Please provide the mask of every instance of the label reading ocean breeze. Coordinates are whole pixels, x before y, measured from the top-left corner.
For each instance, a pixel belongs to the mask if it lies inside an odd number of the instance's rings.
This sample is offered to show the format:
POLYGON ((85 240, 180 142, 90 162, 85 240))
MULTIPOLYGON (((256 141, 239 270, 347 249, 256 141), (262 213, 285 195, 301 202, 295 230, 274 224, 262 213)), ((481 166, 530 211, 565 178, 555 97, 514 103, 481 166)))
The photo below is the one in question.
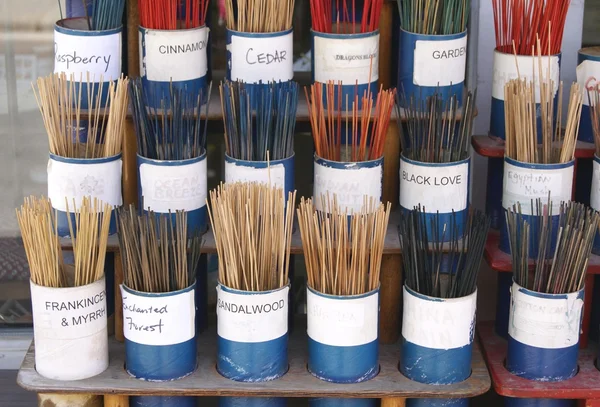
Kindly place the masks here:
POLYGON ((531 201, 540 198, 543 204, 547 203, 549 193, 552 204, 552 214, 558 214, 561 202, 565 202, 570 201, 571 197, 573 175, 574 167, 570 166, 565 168, 550 170, 531 169, 517 166, 505 161, 504 166, 503 193, 502 204, 505 209, 512 208, 514 204, 519 203, 521 204, 522 215, 531 215, 531 201))
POLYGON ((307 289, 307 332, 310 338, 320 343, 333 346, 355 346, 367 344, 377 340, 378 326, 378 298, 376 294, 354 299, 335 299, 318 295, 307 289))
POLYGON ((43 338, 64 339, 73 339, 84 338, 107 328, 105 279, 100 280, 89 285, 59 290, 38 286, 31 284, 32 312, 36 334, 43 338))
POLYGON ((160 166, 144 163, 140 165, 140 182, 143 200, 143 208, 152 210, 158 213, 166 213, 177 210, 192 211, 205 206, 207 194, 207 159, 185 165, 169 166, 160 166))
POLYGON ((219 284, 217 288, 217 332, 220 337, 231 341, 247 343, 255 343, 269 341, 279 338, 288 332, 288 301, 289 285, 279 290, 267 293, 255 293, 241 294, 224 291, 219 284))
POLYGON ((293 32, 284 35, 267 37, 244 37, 233 34, 231 37, 231 43, 227 47, 231 54, 230 69, 232 81, 238 80, 247 83, 257 83, 261 81, 264 83, 271 81, 278 82, 280 81, 285 82, 293 79, 293 32))
POLYGON ((600 164, 595 159, 593 162, 593 174, 591 188, 590 203, 590 207, 595 210, 600 210, 600 164))
POLYGON ((318 36, 314 36, 314 73, 315 81, 326 83, 331 80, 337 82, 341 80, 343 85, 367 84, 378 80, 379 64, 379 34, 367 37, 346 39, 340 38, 327 38, 318 36))
POLYGON ((97 164, 85 164, 67 163, 49 159, 47 168, 48 178, 48 195, 54 208, 63 212, 67 212, 67 201, 69 212, 79 208, 83 197, 87 196, 98 199, 113 206, 118 206, 122 205, 121 183, 122 163, 121 159, 97 164))
POLYGON ((414 53, 413 80, 414 85, 434 87, 435 86, 448 86, 464 83, 465 76, 467 53, 467 36, 464 37, 445 41, 434 41, 420 40, 416 41, 414 53))
POLYGON ((207 75, 207 47, 209 35, 209 30, 206 26, 198 29, 188 30, 165 31, 147 30, 140 34, 145 42, 145 58, 142 62, 142 70, 148 80, 164 82, 175 81, 185 81, 197 79, 207 75))
POLYGON ((194 290, 190 290, 176 295, 156 296, 148 296, 136 295, 127 291, 121 286, 123 309, 123 328, 124 336, 129 340, 139 344, 150 345, 171 345, 185 342, 195 337, 195 313, 194 290))
POLYGON ((412 209, 420 204, 428 213, 449 213, 453 211, 461 211, 467 209, 468 185, 468 162, 457 165, 439 167, 422 165, 416 165, 401 158, 400 167, 400 204, 402 208, 412 209))
POLYGON ((350 214, 359 212, 364 205, 365 194, 367 199, 372 198, 378 201, 381 199, 382 189, 382 166, 354 168, 350 164, 344 169, 328 167, 328 166, 315 163, 314 168, 314 189, 313 193, 316 209, 321 210, 326 209, 321 207, 321 196, 332 200, 335 194, 341 211, 346 211, 350 214))
POLYGON ((285 189, 285 169, 283 164, 272 165, 267 168, 258 168, 236 164, 235 162, 231 162, 225 161, 225 183, 246 182, 252 183, 252 182, 268 184, 270 183, 271 187, 285 189))
POLYGON ((471 344, 474 338, 476 305, 476 293, 460 299, 440 300, 432 300, 420 298, 409 292, 404 287, 403 292, 403 306, 402 335, 408 342, 431 349, 453 349, 462 347, 471 344))
POLYGON ((583 304, 583 300, 577 297, 577 293, 565 294, 563 298, 552 299, 535 296, 524 293, 517 285, 513 284, 511 291, 511 305, 509 317, 509 335, 516 340, 526 345, 548 349, 558 349, 572 346, 578 343, 580 331, 583 304))
POLYGON ((54 70, 55 74, 64 72, 68 78, 72 73, 78 82, 81 78, 85 81, 89 72, 91 82, 100 82, 101 77, 104 81, 115 80, 121 75, 121 33, 117 33, 109 35, 95 36, 69 35, 54 30, 54 57, 55 61, 54 70))
POLYGON ((589 106, 589 98, 588 91, 592 92, 599 89, 599 85, 598 80, 600 77, 600 61, 585 60, 577 66, 576 71, 577 77, 577 81, 579 85, 582 90, 583 98, 583 103, 589 106))

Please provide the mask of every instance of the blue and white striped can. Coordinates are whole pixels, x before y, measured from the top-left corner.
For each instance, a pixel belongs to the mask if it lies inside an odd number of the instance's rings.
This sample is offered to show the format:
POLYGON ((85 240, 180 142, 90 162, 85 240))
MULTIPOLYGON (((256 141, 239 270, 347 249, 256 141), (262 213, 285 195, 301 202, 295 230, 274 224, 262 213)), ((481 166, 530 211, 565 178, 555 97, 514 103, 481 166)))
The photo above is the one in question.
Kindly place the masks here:
POLYGON ((591 118, 590 101, 588 95, 588 90, 591 92, 600 90, 598 81, 600 80, 600 47, 590 47, 579 50, 578 55, 578 65, 576 71, 577 81, 583 92, 583 103, 580 121, 578 140, 593 143, 594 139, 591 118))
MULTIPOLYGON (((362 96, 365 92, 369 92, 376 98, 378 91, 379 69, 379 41, 380 35, 379 30, 366 33, 345 34, 325 33, 311 30, 312 46, 311 52, 312 78, 313 82, 327 83, 333 81, 336 85, 340 80, 342 84, 342 110, 351 109, 356 94, 359 99, 358 109, 362 108, 362 96)), ((334 98, 337 107, 338 96, 337 89, 334 98)))
MULTIPOLYGON (((600 158, 595 155, 593 162, 593 167, 591 188, 590 199, 590 207, 596 211, 600 211, 600 158)), ((597 231, 593 246, 592 251, 595 255, 600 255, 600 232, 597 231)))
POLYGON ((467 31, 458 34, 442 35, 433 35, 417 34, 400 29, 400 37, 398 89, 406 94, 407 98, 413 96, 418 99, 425 100, 436 93, 445 101, 456 95, 458 103, 462 104, 463 91, 466 72, 467 50, 467 31))
POLYGON ((218 406, 221 407, 287 407, 287 398, 271 398, 249 397, 219 397, 218 406))
POLYGON ((309 400, 309 406, 312 407, 376 407, 378 404, 376 399, 352 398, 343 399, 337 398, 313 398, 309 400))
POLYGON ((295 191, 294 178, 294 171, 295 155, 280 160, 266 161, 253 161, 236 159, 225 154, 225 183, 246 182, 252 182, 268 184, 275 188, 282 188, 284 192, 286 201, 289 193, 295 191))
POLYGON ((456 232, 460 238, 464 235, 464 228, 468 216, 469 194, 470 158, 455 162, 447 163, 426 163, 412 160, 407 158, 402 153, 400 161, 400 206, 405 213, 420 206, 426 215, 427 232, 429 236, 438 236, 442 238, 445 229, 444 241, 449 241, 453 239, 450 229, 454 212, 456 232), (439 215, 439 226, 437 231, 433 231, 430 220, 434 218, 439 215))
POLYGON ((505 396, 504 399, 506 407, 575 407, 576 403, 575 400, 567 399, 560 399, 538 398, 531 398, 527 399, 510 397, 505 396))
MULTIPOLYGON (((83 197, 95 198, 114 207, 122 206, 122 163, 121 154, 110 157, 91 159, 67 158, 58 156, 50 153, 47 169, 48 179, 48 196, 53 207, 57 212, 57 227, 59 237, 70 237, 68 218, 69 216, 75 229, 75 211, 79 210, 83 197)), ((116 234, 116 221, 113 209, 111 216, 109 234, 116 234)))
POLYGON ((109 85, 111 81, 115 81, 120 77, 122 70, 122 27, 101 31, 89 31, 86 17, 59 20, 54 27, 54 73, 65 73, 68 80, 72 74, 75 82, 75 96, 81 91, 80 105, 82 109, 88 109, 88 99, 94 102, 101 91, 101 108, 106 106, 109 85), (88 96, 88 88, 87 84, 88 74, 90 82, 90 90, 92 94, 88 96), (100 90, 101 79, 103 83, 100 90))
POLYGON ((140 26, 139 31, 140 49, 139 47, 141 77, 145 88, 150 90, 148 101, 149 106, 155 108, 161 108, 161 100, 169 100, 171 87, 184 90, 189 94, 194 95, 202 94, 202 103, 206 103, 208 99, 208 71, 207 52, 209 37, 209 28, 205 26, 182 30, 158 30, 145 28, 140 26))
MULTIPOLYGON (((511 80, 520 78, 529 81, 534 81, 535 86, 536 110, 538 133, 541 138, 541 120, 539 81, 540 72, 539 57, 518 55, 516 56, 511 53, 505 53, 495 50, 493 64, 492 99, 491 111, 490 134, 491 135, 505 140, 505 104, 504 87, 511 80)), ((549 56, 541 56, 541 68, 543 77, 547 78, 549 69, 550 77, 554 84, 554 97, 556 102, 558 88, 560 81, 560 72, 561 54, 549 56)))
POLYGON ((516 375, 527 379, 547 382, 564 381, 576 375, 578 368, 578 360, 579 338, 583 312, 584 289, 573 293, 565 294, 545 294, 529 290, 513 282, 511 290, 511 305, 509 319, 509 332, 506 366, 507 370, 516 375))
POLYGON ((157 214, 166 214, 170 212, 174 222, 176 217, 175 210, 184 210, 187 214, 187 223, 188 235, 193 235, 197 233, 203 233, 207 227, 207 212, 206 208, 207 188, 207 155, 204 151, 199 157, 185 160, 158 160, 137 156, 139 181, 138 189, 141 205, 144 211, 151 210, 157 214))
MULTIPOLYGON (((561 203, 570 201, 572 195, 574 168, 575 160, 566 163, 552 164, 538 164, 526 163, 505 157, 504 164, 503 190, 502 205, 505 210, 512 209, 513 205, 520 204, 523 217, 531 226, 529 256, 536 259, 539 246, 535 229, 540 222, 538 217, 534 216, 532 205, 539 198, 545 206, 550 198, 552 214, 552 222, 553 226, 550 247, 548 251, 549 257, 553 254, 558 231, 559 213, 561 203)), ((506 253, 510 253, 510 246, 508 228, 505 220, 501 225, 499 248, 506 253)))

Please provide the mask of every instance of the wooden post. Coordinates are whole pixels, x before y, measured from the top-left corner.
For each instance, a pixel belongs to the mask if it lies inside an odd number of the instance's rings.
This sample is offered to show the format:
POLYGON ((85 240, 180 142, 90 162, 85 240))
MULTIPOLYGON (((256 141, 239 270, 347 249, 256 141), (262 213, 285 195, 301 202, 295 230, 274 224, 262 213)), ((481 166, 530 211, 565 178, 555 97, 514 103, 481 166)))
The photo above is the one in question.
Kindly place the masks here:
POLYGON ((116 340, 122 342, 124 341, 123 326, 123 313, 122 296, 120 286, 123 282, 124 278, 121 255, 120 251, 116 251, 114 257, 114 289, 115 293, 114 297, 115 303, 114 317, 115 325, 115 336, 116 340))
POLYGON ((384 89, 390 89, 392 82, 392 46, 391 48, 393 32, 393 14, 396 1, 385 1, 381 9, 379 29, 380 31, 379 62, 379 84, 382 85, 384 89))
POLYGON ((386 137, 384 149, 383 177, 382 202, 390 202, 393 208, 397 207, 399 200, 399 185, 400 147, 399 126, 402 125, 399 119, 395 122, 391 122, 388 129, 386 137))
POLYGON ((38 393, 38 407, 103 407, 103 396, 84 394, 46 394, 38 393))
POLYGON ((104 398, 104 407, 129 407, 129 396, 123 395, 105 395, 104 398))
POLYGON ((128 0, 126 13, 127 17, 127 72, 128 76, 139 76, 140 72, 139 53, 139 31, 138 31, 140 23, 138 5, 138 0, 128 0))
POLYGON ((399 334, 400 315, 402 292, 402 268, 401 257, 398 253, 393 255, 384 255, 382 261, 380 277, 380 309, 379 336, 380 342, 388 344, 394 343, 398 340, 399 334))
POLYGON ((396 397, 394 398, 385 398, 381 399, 381 407, 404 407, 405 405, 405 400, 407 399, 403 398, 396 397))
POLYGON ((585 278, 584 305, 583 311, 582 328, 582 335, 580 335, 580 348, 587 348, 588 342, 588 336, 590 327, 592 307, 594 284, 595 279, 595 275, 591 274, 587 274, 585 278))

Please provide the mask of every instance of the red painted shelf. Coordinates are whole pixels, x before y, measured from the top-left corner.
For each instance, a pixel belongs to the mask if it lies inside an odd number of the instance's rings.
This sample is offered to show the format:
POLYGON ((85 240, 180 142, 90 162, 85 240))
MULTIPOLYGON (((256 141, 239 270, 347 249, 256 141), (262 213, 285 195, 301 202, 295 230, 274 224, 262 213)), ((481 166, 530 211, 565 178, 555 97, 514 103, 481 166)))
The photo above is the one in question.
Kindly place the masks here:
POLYGON ((507 348, 507 341, 495 334, 493 321, 478 324, 478 334, 482 346, 483 354, 488 366, 491 376, 494 389, 500 395, 509 397, 524 398, 584 399, 600 399, 600 372, 594 365, 596 354, 597 346, 593 346, 579 350, 579 373, 571 379, 561 382, 539 382, 521 378, 510 373, 504 366, 507 348))
MULTIPOLYGON (((492 158, 504 158, 504 140, 491 136, 472 136, 472 146, 477 153, 482 156, 492 158)), ((585 142, 578 141, 575 153, 575 158, 594 158, 595 149, 594 144, 585 142)))

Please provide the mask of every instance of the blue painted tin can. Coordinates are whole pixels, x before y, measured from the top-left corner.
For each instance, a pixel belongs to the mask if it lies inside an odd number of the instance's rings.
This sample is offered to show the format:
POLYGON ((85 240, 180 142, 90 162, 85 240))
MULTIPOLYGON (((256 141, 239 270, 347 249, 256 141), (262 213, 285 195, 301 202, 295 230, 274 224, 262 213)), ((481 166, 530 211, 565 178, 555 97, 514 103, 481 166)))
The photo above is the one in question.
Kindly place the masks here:
POLYGON ((576 71, 577 77, 577 81, 581 88, 583 93, 583 103, 580 122, 578 139, 585 142, 594 143, 594 138, 591 119, 590 101, 587 92, 598 91, 598 82, 600 79, 600 47, 581 48, 578 53, 578 65, 576 71))
POLYGON ((103 31, 89 31, 86 17, 62 19, 54 24, 54 73, 65 73, 68 79, 72 78, 75 82, 75 95, 81 94, 80 105, 83 110, 94 106, 88 106, 88 100, 95 101, 101 91, 101 107, 106 107, 110 81, 115 81, 120 77, 122 70, 122 27, 103 31), (91 87, 87 86, 88 74, 91 87))
POLYGON ((130 396, 130 406, 133 407, 197 407, 197 401, 196 397, 178 397, 164 396, 166 397, 158 396, 130 396))
POLYGON ((511 293, 511 305, 509 318, 509 332, 506 366, 507 370, 516 375, 527 379, 547 382, 564 381, 576 375, 578 368, 578 357, 579 339, 583 310, 584 288, 577 292, 566 294, 545 294, 529 290, 513 282, 511 293))
POLYGON ((221 407, 287 407, 287 398, 269 398, 247 397, 219 397, 218 406, 221 407))
POLYGON ((377 399, 350 399, 328 398, 313 398, 309 400, 309 406, 312 407, 377 407, 377 399))
POLYGON ((406 399, 406 406, 411 407, 469 407, 469 399, 461 398, 450 399, 438 398, 421 398, 417 399, 406 399))
POLYGON ((205 151, 198 157, 186 160, 158 160, 137 156, 138 170, 138 190, 141 206, 146 212, 149 208, 157 214, 171 213, 174 222, 177 210, 184 210, 187 214, 187 222, 188 236, 197 233, 203 233, 207 228, 207 213, 206 208, 207 186, 207 155, 205 151))
POLYGON ((328 209, 322 207, 322 198, 333 200, 335 194, 339 207, 342 212, 347 211, 348 215, 359 212, 363 207, 365 197, 380 201, 382 194, 383 158, 375 160, 360 162, 339 162, 325 159, 314 154, 314 178, 313 197, 316 208, 321 211, 328 209))
MULTIPOLYGON (((539 68, 538 57, 520 55, 516 56, 511 53, 505 53, 495 50, 493 64, 492 99, 490 129, 490 135, 503 139, 505 139, 505 122, 504 89, 505 85, 511 80, 520 78, 529 81, 533 81, 536 85, 536 102, 538 137, 541 138, 541 132, 539 82, 540 73, 539 68)), ((550 69, 550 77, 554 82, 554 92, 555 104, 557 100, 557 92, 560 81, 560 72, 561 54, 549 56, 542 56, 542 73, 545 78, 547 75, 548 69, 550 69)))
POLYGON ((505 214, 502 205, 503 178, 504 172, 504 162, 503 158, 488 158, 487 186, 486 191, 486 214, 490 217, 491 221, 490 227, 495 230, 499 230, 505 221, 505 214))
POLYGON ((217 323, 218 345, 217 370, 220 374, 229 379, 244 382, 261 382, 274 380, 284 375, 288 369, 288 316, 289 284, 281 288, 269 291, 256 292, 237 290, 218 284, 217 289, 217 323))
POLYGON ((445 241, 453 240, 451 229, 453 215, 455 219, 456 234, 460 237, 464 236, 466 222, 468 215, 470 166, 471 158, 449 163, 426 163, 412 160, 407 158, 402 154, 400 160, 400 206, 405 214, 412 210, 419 205, 426 214, 427 231, 429 236, 438 236, 445 241), (439 225, 438 230, 434 231, 430 220, 439 215, 439 225))
MULTIPOLYGON (((372 32, 349 34, 323 33, 311 29, 311 58, 312 78, 313 82, 327 83, 332 80, 336 85, 340 80, 342 84, 342 110, 351 109, 356 94, 359 99, 358 109, 362 108, 362 96, 365 92, 369 92, 376 98, 378 91, 379 67, 379 42, 380 34, 378 30, 372 32)), ((334 96, 335 108, 337 108, 338 94, 337 88, 334 96)), ((326 104, 326 94, 324 100, 326 104)))
MULTIPOLYGON (((590 199, 590 207, 596 211, 600 211, 600 158, 594 154, 591 188, 590 199)), ((592 250, 593 254, 600 255, 600 232, 597 231, 592 250)))
POLYGON ((284 82, 293 80, 293 29, 279 32, 267 33, 249 33, 226 29, 227 67, 227 80, 238 81, 248 84, 247 89, 254 84, 265 84, 269 82, 284 82))
POLYGON ((225 154, 225 183, 246 182, 253 182, 269 184, 276 188, 282 188, 285 194, 286 200, 289 193, 295 190, 294 176, 295 178, 295 154, 285 159, 268 161, 253 161, 237 159, 231 157, 225 154))
POLYGON ((145 28, 140 26, 139 31, 140 46, 139 50, 140 60, 140 71, 144 88, 150 90, 148 101, 149 106, 155 108, 161 108, 161 100, 166 101, 167 107, 170 103, 170 88, 181 89, 192 95, 202 94, 202 103, 206 103, 208 99, 208 71, 207 52, 209 36, 209 28, 205 26, 189 29, 177 30, 158 30, 145 28))
MULTIPOLYGON (((541 228, 541 218, 533 214, 532 202, 539 198, 543 205, 547 204, 549 195, 552 207, 552 220, 553 228, 548 256, 553 256, 558 230, 560 204, 571 200, 572 195, 574 168, 575 160, 566 163, 554 164, 536 164, 526 163, 505 157, 504 162, 503 190, 502 205, 505 210, 512 208, 514 204, 520 203, 523 217, 532 227, 530 231, 530 241, 529 254, 531 258, 536 258, 538 253, 537 228, 539 224, 541 228)), ((499 248, 506 253, 510 253, 509 233, 506 221, 501 223, 499 248)))
MULTIPOLYGON (((122 189, 121 185, 122 173, 122 163, 121 154, 110 157, 93 159, 65 158, 50 153, 47 170, 48 178, 48 196, 51 201, 53 209, 57 210, 57 229, 60 237, 70 237, 68 218, 70 216, 73 228, 75 228, 75 215, 74 211, 78 209, 83 197, 98 198, 102 203, 107 203, 114 207, 122 206, 122 189)), ((109 234, 116 234, 116 221, 113 209, 111 216, 109 234)))
POLYGON ((543 398, 525 399, 509 397, 504 397, 506 407, 575 407, 575 400, 565 399, 553 399, 543 398))
POLYGON ((307 286, 307 329, 309 346, 308 369, 314 376, 322 380, 337 383, 357 383, 373 379, 379 372, 378 351, 379 288, 364 294, 343 296, 323 294, 307 286))
POLYGON ((409 97, 413 94, 414 98, 425 100, 436 93, 445 101, 456 95, 458 103, 462 104, 463 91, 466 72, 467 50, 467 31, 458 34, 442 35, 433 35, 417 34, 400 29, 399 71, 398 88, 409 97))

